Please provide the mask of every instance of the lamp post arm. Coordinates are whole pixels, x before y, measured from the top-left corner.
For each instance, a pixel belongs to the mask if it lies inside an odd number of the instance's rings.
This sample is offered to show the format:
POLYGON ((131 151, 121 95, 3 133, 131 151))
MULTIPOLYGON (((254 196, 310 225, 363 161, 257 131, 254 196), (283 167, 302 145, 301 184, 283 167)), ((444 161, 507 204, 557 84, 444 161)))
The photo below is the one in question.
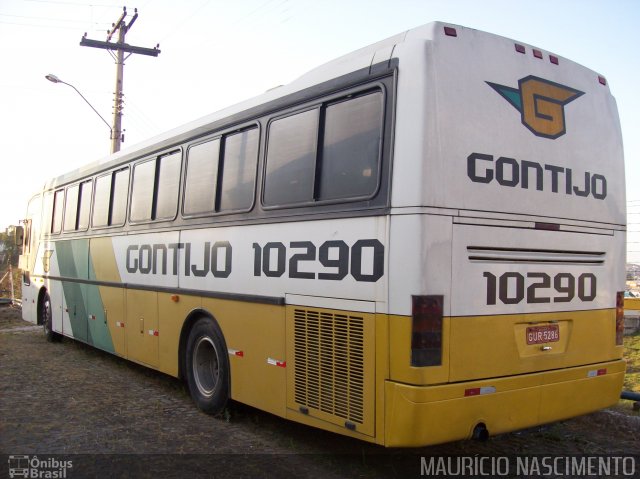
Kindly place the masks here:
POLYGON ((91 108, 100 118, 107 126, 110 130, 111 134, 113 132, 112 128, 109 124, 82 94, 76 87, 71 84, 70 84, 58 79, 58 82, 69 86, 74 89, 91 108))

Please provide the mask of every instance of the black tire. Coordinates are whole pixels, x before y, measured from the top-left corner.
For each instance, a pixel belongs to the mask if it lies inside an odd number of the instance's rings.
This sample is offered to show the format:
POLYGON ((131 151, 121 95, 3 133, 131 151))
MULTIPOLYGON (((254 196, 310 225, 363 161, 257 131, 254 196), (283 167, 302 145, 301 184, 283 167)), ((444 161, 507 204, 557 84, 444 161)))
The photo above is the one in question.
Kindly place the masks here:
POLYGON ((41 300, 40 311, 40 321, 43 327, 44 334, 47 341, 51 342, 55 342, 60 341, 61 337, 59 334, 53 331, 52 316, 52 308, 51 303, 50 296, 45 292, 41 300))
POLYGON ((187 342, 185 360, 187 384, 191 395, 198 408, 209 414, 216 415, 222 413, 229 398, 230 380, 228 353, 222 333, 219 327, 211 318, 200 318, 191 329, 187 342))

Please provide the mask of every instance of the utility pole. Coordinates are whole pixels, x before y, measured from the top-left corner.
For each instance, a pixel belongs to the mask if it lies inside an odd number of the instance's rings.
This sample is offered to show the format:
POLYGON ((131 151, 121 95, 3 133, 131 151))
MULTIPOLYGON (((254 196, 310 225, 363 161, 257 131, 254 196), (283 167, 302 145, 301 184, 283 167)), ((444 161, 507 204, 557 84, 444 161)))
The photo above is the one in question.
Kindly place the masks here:
POLYGON ((116 62, 116 79, 114 96, 113 119, 113 124, 110 138, 111 140, 111 153, 119 152, 124 137, 122 129, 122 112, 124 107, 123 92, 123 79, 124 61, 133 53, 157 57, 160 52, 158 44, 153 48, 146 48, 129 45, 125 43, 125 38, 126 34, 130 29, 138 17, 137 7, 134 11, 134 14, 129 23, 126 24, 127 11, 125 6, 120 17, 109 32, 105 42, 88 39, 86 32, 80 42, 80 46, 85 46, 104 49, 108 50, 116 62), (111 42, 112 36, 118 31, 118 39, 116 43, 111 42), (129 53, 125 58, 124 54, 125 52, 129 53))

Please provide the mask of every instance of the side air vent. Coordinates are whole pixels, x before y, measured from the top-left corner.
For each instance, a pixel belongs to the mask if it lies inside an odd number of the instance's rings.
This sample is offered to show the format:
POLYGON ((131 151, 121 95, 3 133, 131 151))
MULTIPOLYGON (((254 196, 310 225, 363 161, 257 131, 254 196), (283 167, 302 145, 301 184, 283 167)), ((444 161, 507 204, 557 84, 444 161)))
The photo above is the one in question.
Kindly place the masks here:
POLYGON ((605 261, 605 252, 591 251, 574 251, 542 249, 507 248, 479 247, 467 246, 469 260, 475 262, 525 263, 562 264, 603 265, 605 261))
POLYGON ((294 397, 297 404, 308 407, 347 421, 362 424, 364 420, 365 382, 364 352, 365 333, 364 316, 301 309, 295 308, 294 313, 294 397))

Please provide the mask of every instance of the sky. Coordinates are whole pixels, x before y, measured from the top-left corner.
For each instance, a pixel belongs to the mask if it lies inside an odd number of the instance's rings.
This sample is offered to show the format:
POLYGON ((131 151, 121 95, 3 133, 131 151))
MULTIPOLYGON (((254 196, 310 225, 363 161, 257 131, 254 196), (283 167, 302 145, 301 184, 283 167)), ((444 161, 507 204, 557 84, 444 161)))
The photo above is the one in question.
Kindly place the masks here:
MULTIPOLYGON (((628 209, 628 261, 640 263, 640 96, 637 90, 640 77, 640 0, 538 0, 529 3, 506 0, 180 0, 139 0, 137 4, 126 5, 130 20, 135 7, 140 15, 125 38, 128 44, 150 48, 160 45, 159 57, 132 55, 126 60, 124 71, 124 148, 290 81, 314 67, 354 50, 409 29, 436 20, 467 26, 511 38, 576 61, 604 75, 618 103, 625 153, 628 209)), ((124 4, 111 0, 0 0, 0 56, 3 60, 0 78, 0 148, 4 173, 0 178, 0 230, 25 216, 27 201, 47 180, 109 155, 109 128, 70 86, 48 82, 44 76, 50 73, 75 86, 107 122, 111 123, 116 64, 107 51, 78 45, 83 35, 103 42, 111 25, 121 16, 124 4)))

